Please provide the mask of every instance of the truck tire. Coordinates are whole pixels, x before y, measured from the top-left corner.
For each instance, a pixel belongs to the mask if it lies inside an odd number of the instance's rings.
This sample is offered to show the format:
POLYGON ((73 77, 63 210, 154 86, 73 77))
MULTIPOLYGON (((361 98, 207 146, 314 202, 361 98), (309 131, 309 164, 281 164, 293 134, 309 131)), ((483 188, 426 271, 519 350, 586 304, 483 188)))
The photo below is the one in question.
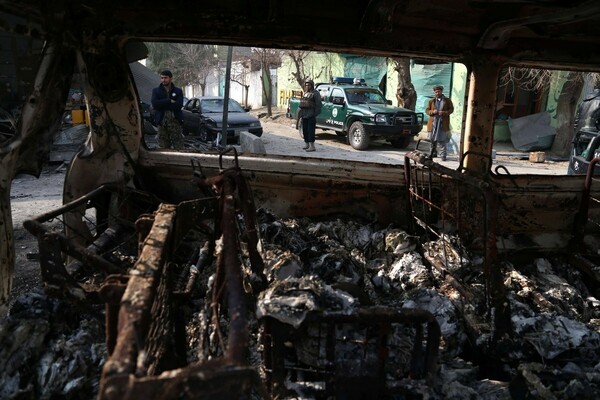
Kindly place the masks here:
POLYGON ((362 123, 358 121, 352 123, 348 132, 348 142, 354 149, 359 150, 363 150, 367 148, 369 144, 369 137, 362 123))
POLYGON ((403 137, 399 138, 390 140, 391 145, 396 148, 403 149, 407 148, 410 143, 411 143, 412 139, 412 137, 403 137))

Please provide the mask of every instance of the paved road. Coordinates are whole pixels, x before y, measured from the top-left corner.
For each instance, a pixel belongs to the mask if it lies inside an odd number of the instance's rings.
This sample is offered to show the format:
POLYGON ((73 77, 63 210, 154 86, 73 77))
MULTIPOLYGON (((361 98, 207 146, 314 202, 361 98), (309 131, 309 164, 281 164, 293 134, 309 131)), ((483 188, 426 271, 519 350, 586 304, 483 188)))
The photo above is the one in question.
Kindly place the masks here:
MULTIPOLYGON (((317 129, 316 141, 315 145, 317 152, 305 152, 302 148, 304 143, 295 127, 295 122, 279 114, 275 119, 264 118, 260 119, 264 129, 262 138, 267 154, 291 155, 295 156, 325 158, 393 164, 403 164, 406 151, 414 150, 418 142, 413 142, 407 149, 401 150, 395 148, 385 141, 373 142, 367 150, 359 151, 354 149, 346 143, 346 138, 337 135, 333 132, 317 129)), ((512 174, 567 175, 567 161, 547 161, 543 163, 533 163, 528 161, 528 153, 516 151, 509 143, 497 143, 495 147, 497 156, 493 162, 492 170, 501 165, 512 174)), ((437 162, 450 168, 458 168, 459 162, 456 150, 449 154, 448 160, 442 163, 441 159, 436 159, 437 162)), ((421 142, 418 147, 426 152, 429 144, 421 142)), ((452 147, 457 150, 458 146, 455 142, 452 147)))

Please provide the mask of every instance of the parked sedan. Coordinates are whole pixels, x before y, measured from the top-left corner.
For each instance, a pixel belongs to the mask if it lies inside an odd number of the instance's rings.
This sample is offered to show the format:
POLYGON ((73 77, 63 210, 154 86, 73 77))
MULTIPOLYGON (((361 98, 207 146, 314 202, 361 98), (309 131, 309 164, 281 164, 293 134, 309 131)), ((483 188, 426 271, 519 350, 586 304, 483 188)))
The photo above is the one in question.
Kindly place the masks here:
MULTIPOLYGON (((197 135, 201 141, 214 141, 218 133, 222 132, 224 98, 215 96, 197 98, 192 98, 183 106, 183 115, 184 123, 183 130, 186 135, 197 135)), ((259 119, 247 113, 249 109, 245 109, 236 101, 229 98, 228 111, 228 131, 227 143, 239 143, 239 136, 241 131, 247 131, 259 137, 262 136, 263 130, 259 119)))

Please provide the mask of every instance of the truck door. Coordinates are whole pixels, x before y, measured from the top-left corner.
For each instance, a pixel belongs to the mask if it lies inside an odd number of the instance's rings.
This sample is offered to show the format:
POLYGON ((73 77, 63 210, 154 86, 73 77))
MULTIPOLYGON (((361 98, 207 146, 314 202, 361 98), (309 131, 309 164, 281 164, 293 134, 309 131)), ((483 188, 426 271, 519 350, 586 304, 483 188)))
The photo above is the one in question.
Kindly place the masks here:
POLYGON ((346 117, 347 103, 344 92, 341 88, 333 88, 331 92, 331 116, 328 120, 328 127, 337 131, 342 131, 346 117))
POLYGON ((320 115, 317 116, 317 126, 323 128, 327 128, 327 122, 331 117, 332 106, 330 100, 330 86, 318 86, 317 89, 321 97, 322 103, 322 107, 320 115))

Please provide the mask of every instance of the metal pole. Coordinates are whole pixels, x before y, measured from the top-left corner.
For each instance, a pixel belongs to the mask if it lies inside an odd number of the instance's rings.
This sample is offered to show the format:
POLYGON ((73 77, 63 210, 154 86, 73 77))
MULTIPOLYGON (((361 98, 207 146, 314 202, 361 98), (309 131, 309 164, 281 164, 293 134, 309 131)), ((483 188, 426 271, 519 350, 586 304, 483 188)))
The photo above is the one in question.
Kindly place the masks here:
POLYGON ((225 84, 224 95, 223 116, 223 120, 221 138, 221 142, 220 144, 223 148, 227 146, 227 139, 228 117, 228 111, 229 95, 230 81, 232 58, 232 46, 228 46, 227 63, 226 69, 225 84))

